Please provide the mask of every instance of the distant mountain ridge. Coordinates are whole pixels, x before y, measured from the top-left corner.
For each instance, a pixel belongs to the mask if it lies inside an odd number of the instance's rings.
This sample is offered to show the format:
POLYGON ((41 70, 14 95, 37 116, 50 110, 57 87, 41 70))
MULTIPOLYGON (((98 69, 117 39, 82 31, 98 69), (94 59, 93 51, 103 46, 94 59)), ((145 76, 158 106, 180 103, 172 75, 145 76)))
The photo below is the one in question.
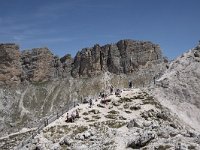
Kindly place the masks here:
POLYGON ((31 50, 27 50, 20 53, 19 46, 15 44, 11 43, 4 44, 0 44, 0 85, 18 84, 25 81, 32 82, 39 82, 48 81, 54 78, 65 78, 71 76, 76 78, 79 77, 83 77, 85 78, 97 75, 107 71, 116 74, 129 74, 137 71, 140 66, 143 66, 149 63, 153 63, 158 64, 163 62, 162 52, 159 45, 144 41, 125 40, 121 40, 115 44, 109 44, 102 46, 97 44, 90 48, 85 48, 81 51, 76 54, 75 58, 69 57, 72 56, 68 54, 61 58, 59 58, 53 54, 48 48, 35 48, 31 50))

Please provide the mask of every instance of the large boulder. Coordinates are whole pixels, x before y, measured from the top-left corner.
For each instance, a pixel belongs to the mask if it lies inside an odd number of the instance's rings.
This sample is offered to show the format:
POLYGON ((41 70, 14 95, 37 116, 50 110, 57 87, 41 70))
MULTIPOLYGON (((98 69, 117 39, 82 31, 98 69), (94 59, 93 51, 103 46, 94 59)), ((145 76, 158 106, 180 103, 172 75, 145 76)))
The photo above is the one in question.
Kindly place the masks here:
POLYGON ((144 131, 144 133, 143 133, 131 141, 129 141, 127 147, 130 147, 134 149, 139 149, 149 144, 156 136, 157 135, 153 132, 144 131))

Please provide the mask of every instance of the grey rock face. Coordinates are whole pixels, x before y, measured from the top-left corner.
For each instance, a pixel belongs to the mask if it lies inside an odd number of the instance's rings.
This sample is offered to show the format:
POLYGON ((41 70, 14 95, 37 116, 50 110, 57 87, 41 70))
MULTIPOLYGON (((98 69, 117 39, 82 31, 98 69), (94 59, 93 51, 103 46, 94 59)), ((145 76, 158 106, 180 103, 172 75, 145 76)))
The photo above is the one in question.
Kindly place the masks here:
POLYGON ((200 130, 200 91, 200 82, 198 82, 200 79, 200 57, 199 59, 200 46, 198 46, 193 49, 190 50, 170 63, 169 67, 165 72, 163 76, 158 80, 157 81, 157 86, 154 90, 155 97, 162 102, 162 105, 166 106, 172 110, 173 112, 177 113, 177 115, 194 128, 200 130))
POLYGON ((106 45, 101 47, 98 45, 93 46, 95 47, 90 48, 86 48, 82 50, 83 51, 77 53, 76 57, 75 57, 72 69, 72 76, 75 77, 86 77, 100 74, 103 71, 108 71, 112 73, 118 74, 122 73, 126 74, 131 73, 138 69, 141 66, 143 66, 150 62, 154 62, 159 63, 163 61, 162 54, 159 46, 154 44, 150 42, 146 42, 129 40, 122 40, 115 44, 106 45))
POLYGON ((63 67, 62 73, 62 77, 66 78, 67 77, 71 76, 71 68, 73 61, 73 59, 70 54, 65 55, 64 57, 60 58, 60 62, 62 63, 62 69, 63 67))
POLYGON ((23 72, 22 80, 26 80, 36 82, 41 81, 48 80, 50 76, 52 76, 52 68, 54 64, 57 65, 56 64, 56 59, 53 65, 52 64, 54 60, 53 54, 47 49, 49 48, 37 48, 30 51, 23 51, 21 55, 23 72))
POLYGON ((35 82, 48 81, 55 78, 65 78, 70 76, 71 69, 71 65, 73 60, 69 54, 64 56, 65 57, 59 58, 58 56, 54 56, 48 48, 36 48, 31 50, 25 51, 23 51, 21 55, 23 72, 22 81, 26 80, 28 81, 35 82))
POLYGON ((20 83, 20 78, 22 71, 20 64, 20 57, 19 46, 15 44, 0 44, 0 85, 11 84, 16 83, 20 83))
POLYGON ((85 78, 95 76, 107 71, 116 74, 129 74, 135 72, 137 72, 141 65, 147 68, 152 65, 158 64, 163 62, 162 54, 159 46, 150 42, 137 41, 131 40, 122 40, 114 44, 109 44, 104 46, 100 46, 97 44, 91 48, 85 48, 80 52, 77 53, 74 59, 68 54, 61 58, 54 56, 48 48, 35 48, 31 50, 25 50, 20 54, 18 45, 12 44, 0 44, 0 50, 1 48, 0 55, 1 61, 0 80, 2 83, 7 82, 16 82, 20 83, 21 81, 38 82, 48 81, 55 78, 66 78, 70 76, 75 77, 81 77, 85 78))

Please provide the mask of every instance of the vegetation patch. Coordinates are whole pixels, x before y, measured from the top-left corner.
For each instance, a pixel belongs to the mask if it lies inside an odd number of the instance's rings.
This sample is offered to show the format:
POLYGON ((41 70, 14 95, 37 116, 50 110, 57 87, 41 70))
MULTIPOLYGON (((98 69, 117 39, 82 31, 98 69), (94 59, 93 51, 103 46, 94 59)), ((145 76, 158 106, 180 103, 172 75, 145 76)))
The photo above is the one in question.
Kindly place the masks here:
POLYGON ((57 130, 55 130, 55 126, 51 126, 53 127, 48 128, 43 131, 44 133, 49 132, 53 133, 57 130))
POLYGON ((189 145, 188 148, 190 150, 195 150, 196 148, 197 147, 193 145, 189 145))
POLYGON ((93 109, 89 111, 89 113, 98 114, 100 113, 100 111, 96 109, 93 109))
POLYGON ((87 117, 82 118, 85 120, 89 120, 89 118, 87 117))
POLYGON ((148 97, 143 100, 143 104, 149 104, 156 105, 156 103, 154 99, 150 97, 148 97))
POLYGON ((114 110, 112 110, 107 113, 111 114, 119 114, 119 112, 114 110))
POLYGON ((112 119, 117 119, 118 117, 118 115, 109 114, 105 116, 105 118, 112 119))
POLYGON ((132 99, 144 99, 146 97, 143 95, 139 95, 132 97, 132 99))
POLYGON ((88 115, 88 112, 83 112, 82 115, 86 115, 84 116, 88 115))
POLYGON ((124 110, 125 109, 128 109, 129 108, 129 104, 127 103, 123 105, 124 110))
POLYGON ((71 130, 68 125, 63 125, 65 126, 55 126, 48 128, 50 129, 46 129, 42 132, 44 133, 44 137, 50 140, 54 140, 52 139, 56 140, 60 139, 65 134, 69 133, 71 130))
POLYGON ((119 116, 119 119, 122 120, 126 120, 128 119, 122 116, 119 116))
POLYGON ((105 143, 104 142, 104 146, 114 145, 112 144, 116 143, 112 140, 113 141, 109 141, 105 143))
POLYGON ((75 134, 76 136, 76 134, 85 132, 88 128, 87 126, 80 126, 76 128, 73 132, 73 134, 75 134))
POLYGON ((133 105, 135 106, 131 106, 130 109, 130 110, 134 111, 132 110, 137 110, 141 109, 141 106, 139 105, 133 105))
POLYGON ((119 128, 125 125, 126 123, 121 121, 117 121, 109 120, 107 122, 106 120, 106 125, 108 125, 108 127, 113 128, 119 128))
POLYGON ((115 106, 120 106, 121 104, 121 103, 114 101, 111 103, 115 106))
POLYGON ((96 115, 91 117, 95 119, 100 119, 101 117, 96 115))
POLYGON ((68 126, 64 126, 62 127, 64 130, 65 134, 69 133, 71 130, 68 126))
POLYGON ((173 146, 169 145, 159 145, 159 147, 155 149, 158 150, 167 150, 171 148, 173 146))
POLYGON ((124 111, 128 114, 131 114, 133 112, 126 110, 124 111))
POLYGON ((95 120, 89 120, 86 122, 95 122, 95 120))
POLYGON ((124 102, 132 102, 132 99, 124 97, 125 98, 119 98, 121 99, 117 102, 123 103, 124 102))

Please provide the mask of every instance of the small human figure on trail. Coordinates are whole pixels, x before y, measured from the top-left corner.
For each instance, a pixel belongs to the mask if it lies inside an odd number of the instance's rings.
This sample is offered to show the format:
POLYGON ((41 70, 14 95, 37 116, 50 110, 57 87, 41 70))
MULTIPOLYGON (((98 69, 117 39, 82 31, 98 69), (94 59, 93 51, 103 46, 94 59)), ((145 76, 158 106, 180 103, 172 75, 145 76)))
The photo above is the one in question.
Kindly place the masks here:
POLYGON ((67 122, 69 119, 69 114, 67 112, 67 122))
POLYGON ((132 81, 129 81, 129 88, 132 88, 133 84, 132 81))
POLYGON ((121 90, 119 89, 117 89, 115 93, 115 95, 120 97, 121 95, 121 90))
POLYGON ((69 122, 70 122, 69 114, 67 112, 66 120, 64 121, 69 122))
POLYGON ((88 101, 85 97, 83 100, 83 104, 89 103, 88 102, 88 101))
POLYGON ((72 112, 71 116, 70 118, 68 112, 66 118, 65 122, 72 122, 70 123, 74 122, 74 118, 75 118, 72 112))
POLYGON ((76 118, 80 118, 78 110, 76 108, 76 118))
POLYGON ((104 98, 105 96, 104 92, 103 94, 102 92, 101 98, 104 98))
POLYGON ((114 93, 113 92, 113 86, 111 84, 110 89, 110 94, 114 93))
POLYGON ((74 122, 75 118, 76 118, 76 115, 74 111, 71 113, 72 122, 74 122))
POLYGON ((154 85, 156 84, 156 77, 155 76, 153 77, 154 85))
POLYGON ((90 105, 90 109, 92 106, 92 99, 90 99, 89 103, 90 105))

